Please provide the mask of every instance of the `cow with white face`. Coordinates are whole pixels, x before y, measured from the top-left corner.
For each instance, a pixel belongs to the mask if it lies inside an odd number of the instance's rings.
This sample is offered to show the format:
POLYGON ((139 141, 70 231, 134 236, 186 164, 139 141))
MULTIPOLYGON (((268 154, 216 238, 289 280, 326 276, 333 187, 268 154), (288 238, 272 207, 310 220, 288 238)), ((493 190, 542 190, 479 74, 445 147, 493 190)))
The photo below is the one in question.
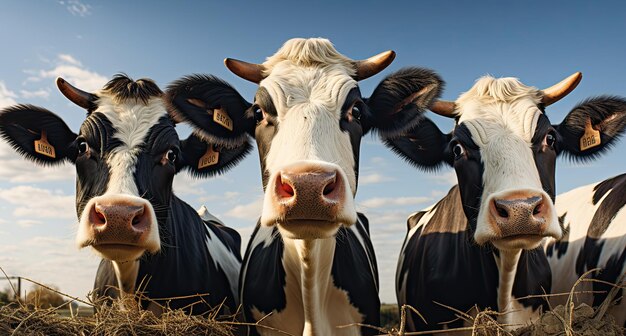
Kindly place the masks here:
MULTIPOLYGON (((87 110, 87 116, 77 135, 58 116, 47 110, 30 105, 17 105, 0 111, 0 134, 20 154, 40 165, 53 165, 70 162, 76 166, 76 209, 79 220, 76 242, 79 248, 90 246, 102 259, 95 279, 95 295, 113 297, 134 293, 140 283, 142 292, 149 298, 168 298, 204 294, 204 303, 193 305, 199 297, 168 301, 171 308, 185 307, 193 313, 203 313, 223 303, 233 313, 237 308, 237 287, 240 264, 240 236, 207 213, 199 214, 172 193, 172 182, 175 175, 184 169, 199 177, 214 175, 237 163, 251 148, 247 143, 232 149, 211 145, 193 135, 183 141, 179 140, 174 121, 167 112, 160 88, 150 79, 132 80, 124 75, 117 75, 97 93, 84 92, 59 78, 57 84, 62 93, 73 102, 87 110)), ((149 308, 157 308, 158 304, 151 304, 149 308)))
MULTIPOLYGON (((384 79, 369 99, 362 98, 357 82, 374 75, 391 63, 395 54, 389 51, 363 61, 354 61, 338 53, 330 42, 324 39, 291 39, 263 64, 253 64, 226 58, 226 66, 236 74, 259 85, 253 104, 247 103, 230 85, 211 77, 194 76, 181 79, 168 89, 168 96, 176 116, 193 123, 198 133, 211 141, 227 144, 239 144, 252 135, 256 140, 260 158, 263 187, 265 191, 262 214, 247 249, 241 274, 240 293, 245 316, 250 323, 264 318, 260 324, 270 326, 295 335, 354 335, 376 333, 354 323, 379 324, 378 274, 366 217, 355 210, 354 197, 357 189, 360 140, 371 129, 390 135, 404 131, 418 122, 424 110, 440 92, 442 83, 438 76, 429 70, 414 68, 404 69, 384 79)), ((258 327, 251 333, 272 334, 272 330, 258 327)))
POLYGON ((410 304, 426 317, 427 325, 416 315, 410 315, 408 323, 410 330, 424 330, 460 326, 464 322, 455 320, 455 313, 441 304, 468 312, 475 304, 482 308, 490 307, 506 313, 499 318, 508 324, 525 323, 537 316, 540 307, 548 308, 545 298, 529 297, 550 292, 551 274, 549 265, 541 244, 547 236, 558 240, 562 233, 554 203, 556 157, 562 154, 582 160, 594 158, 608 148, 624 130, 626 100, 616 97, 600 97, 587 100, 574 108, 560 125, 551 125, 544 109, 563 97, 576 87, 582 77, 578 72, 549 89, 541 90, 523 84, 514 78, 482 77, 455 102, 437 101, 430 110, 456 119, 454 130, 445 135, 428 118, 401 136, 385 138, 386 143, 418 168, 432 169, 445 163, 455 168, 459 183, 440 201, 432 207, 409 217, 407 234, 399 260, 396 283, 399 304, 410 304))

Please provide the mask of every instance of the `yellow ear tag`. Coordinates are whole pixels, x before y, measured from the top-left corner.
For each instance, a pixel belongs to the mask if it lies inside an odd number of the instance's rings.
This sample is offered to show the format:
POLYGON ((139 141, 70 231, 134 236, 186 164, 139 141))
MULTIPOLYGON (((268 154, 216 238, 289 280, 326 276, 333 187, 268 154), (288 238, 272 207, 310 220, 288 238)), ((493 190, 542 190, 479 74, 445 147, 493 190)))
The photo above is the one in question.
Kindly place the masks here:
POLYGON ((600 145, 601 141, 600 132, 594 129, 591 123, 590 117, 586 122, 585 128, 585 132, 580 139, 580 150, 583 151, 600 145))
POLYGON ((34 143, 34 148, 37 153, 47 156, 51 158, 56 158, 55 149, 47 140, 46 132, 43 129, 41 135, 41 140, 35 140, 34 143))
POLYGON ((201 169, 217 164, 219 160, 219 152, 214 150, 213 145, 209 145, 208 144, 206 153, 201 157, 198 163, 198 169, 201 169))
POLYGON ((213 112, 213 120, 217 123, 221 125, 231 131, 233 131, 233 122, 225 110, 224 110, 220 108, 218 109, 214 109, 213 112))

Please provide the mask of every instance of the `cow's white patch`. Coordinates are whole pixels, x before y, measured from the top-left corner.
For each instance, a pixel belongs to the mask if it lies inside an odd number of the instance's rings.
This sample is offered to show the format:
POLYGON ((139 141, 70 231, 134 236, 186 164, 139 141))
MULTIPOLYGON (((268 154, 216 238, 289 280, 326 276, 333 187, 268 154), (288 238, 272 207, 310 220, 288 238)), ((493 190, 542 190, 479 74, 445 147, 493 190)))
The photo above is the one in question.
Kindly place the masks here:
POLYGON ((113 268, 118 282, 118 287, 123 295, 129 294, 133 294, 135 290, 136 279, 138 274, 139 266, 139 261, 134 261, 122 262, 112 261, 113 268))
MULTIPOLYGON (((564 224, 569 231, 569 235, 561 240, 561 244, 567 242, 567 249, 564 255, 558 257, 558 251, 554 251, 548 259, 552 273, 559 275, 552 278, 552 294, 569 293, 579 277, 576 270, 576 263, 582 251, 589 227, 595 214, 602 203, 610 193, 608 192, 594 205, 592 201, 594 190, 598 182, 580 187, 557 196, 556 201, 557 214, 564 217, 564 224)), ((626 226, 618 224, 626 223, 626 209, 622 208, 616 215, 606 231, 600 236, 600 241, 604 244, 597 264, 591 268, 605 268, 610 259, 622 254, 626 245, 626 226)), ((583 302, 591 305, 593 301, 593 282, 580 282, 575 289, 574 303, 578 304, 583 302)), ((615 318, 618 325, 626 324, 626 300, 621 300, 619 304, 611 307, 609 311, 615 318)), ((568 295, 550 296, 550 303, 553 307, 566 302, 568 295)), ((547 247, 555 243, 555 239, 549 238, 543 246, 547 247)), ((621 274, 626 274, 626 263, 621 268, 621 274)), ((586 267, 583 271, 589 271, 586 267)))
MULTIPOLYGON (((215 267, 222 270, 228 279, 232 294, 233 293, 235 302, 239 302, 238 295, 239 272, 241 267, 241 263, 232 252, 228 250, 226 246, 218 239, 213 239, 213 234, 210 228, 206 227, 207 238, 205 242, 210 255, 214 262, 215 267)), ((223 225, 225 224, 208 212, 208 209, 204 206, 202 206, 198 213, 203 221, 215 221, 223 225)))
POLYGON ((110 177, 106 194, 123 194, 140 196, 134 177, 138 155, 152 126, 156 125, 159 119, 168 114, 161 98, 151 98, 145 106, 133 99, 122 101, 117 100, 105 93, 99 94, 98 108, 94 111, 104 114, 112 124, 114 131, 113 137, 120 140, 121 144, 110 152, 107 160, 110 171, 110 177))

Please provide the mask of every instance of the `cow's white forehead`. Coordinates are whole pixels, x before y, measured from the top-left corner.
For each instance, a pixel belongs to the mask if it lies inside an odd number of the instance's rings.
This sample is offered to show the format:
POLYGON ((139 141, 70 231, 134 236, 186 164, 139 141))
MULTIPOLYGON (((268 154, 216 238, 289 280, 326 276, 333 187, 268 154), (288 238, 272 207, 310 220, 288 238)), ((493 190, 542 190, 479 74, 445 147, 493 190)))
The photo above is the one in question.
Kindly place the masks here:
POLYGON ((134 174, 137 161, 137 156, 152 126, 156 125, 161 117, 168 115, 162 100, 157 97, 149 99, 145 105, 139 100, 131 99, 120 101, 102 91, 99 95, 98 108, 94 111, 104 114, 112 125, 114 132, 112 136, 121 141, 120 145, 111 150, 107 158, 110 169, 110 178, 106 194, 128 194, 140 197, 134 178, 134 174))
POLYGON ((538 89, 524 85, 517 78, 494 78, 490 76, 486 76, 479 79, 471 89, 460 96, 456 103, 460 115, 458 123, 466 125, 470 131, 475 142, 479 145, 486 145, 497 134, 504 132, 516 135, 528 143, 530 143, 535 131, 541 111, 538 107, 543 94, 538 89))
POLYGON ((271 75, 262 81, 260 85, 265 88, 270 95, 280 118, 284 118, 290 110, 307 104, 332 113, 338 118, 342 106, 349 91, 358 85, 347 73, 341 65, 330 65, 322 67, 300 67, 286 61, 275 66, 271 75))

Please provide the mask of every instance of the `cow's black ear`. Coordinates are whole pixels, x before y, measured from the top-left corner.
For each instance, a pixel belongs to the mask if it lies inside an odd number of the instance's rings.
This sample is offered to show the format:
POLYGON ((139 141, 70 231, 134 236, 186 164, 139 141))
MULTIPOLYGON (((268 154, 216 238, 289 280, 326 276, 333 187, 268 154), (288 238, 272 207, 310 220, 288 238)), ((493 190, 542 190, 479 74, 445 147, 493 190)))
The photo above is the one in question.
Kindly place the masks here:
POLYGON ((433 70, 415 67, 408 67, 400 70, 386 77, 377 87, 367 102, 370 112, 365 119, 366 129, 372 128, 376 129, 384 136, 393 136, 402 133, 416 125, 423 119, 423 115, 430 105, 432 101, 440 96, 444 86, 443 80, 433 70))
POLYGON ((615 142, 624 132, 626 128, 626 99, 614 96, 601 96, 585 100, 569 112, 561 124, 555 127, 559 134, 557 146, 558 153, 565 153, 574 159, 581 160, 590 160, 595 158, 612 147, 615 142))
POLYGON ((447 147, 451 139, 451 135, 442 133, 436 125, 429 119, 423 118, 421 122, 412 128, 402 134, 391 137, 382 137, 384 144, 389 147, 396 153, 418 168, 427 171, 433 171, 437 169, 442 165, 446 163, 453 166, 453 159, 447 147))
POLYGON ((248 134, 253 135, 255 123, 253 118, 248 115, 247 111, 251 104, 246 101, 235 89, 226 82, 214 76, 206 75, 190 75, 182 78, 172 83, 168 88, 165 95, 165 100, 169 111, 175 120, 188 122, 200 136, 212 143, 234 146, 247 142, 248 134))
POLYGON ((52 165, 61 163, 67 160, 74 161, 75 157, 71 145, 77 137, 60 117, 45 109, 31 105, 16 105, 3 109, 0 113, 0 136, 6 141, 20 154, 38 164, 45 165, 52 165))
POLYGON ((191 134, 186 140, 182 141, 181 146, 182 158, 177 165, 177 170, 186 169, 193 175, 197 177, 208 177, 221 174, 229 169, 234 167, 251 151, 252 147, 249 141, 244 142, 236 145, 221 145, 209 142, 195 134, 191 134))

